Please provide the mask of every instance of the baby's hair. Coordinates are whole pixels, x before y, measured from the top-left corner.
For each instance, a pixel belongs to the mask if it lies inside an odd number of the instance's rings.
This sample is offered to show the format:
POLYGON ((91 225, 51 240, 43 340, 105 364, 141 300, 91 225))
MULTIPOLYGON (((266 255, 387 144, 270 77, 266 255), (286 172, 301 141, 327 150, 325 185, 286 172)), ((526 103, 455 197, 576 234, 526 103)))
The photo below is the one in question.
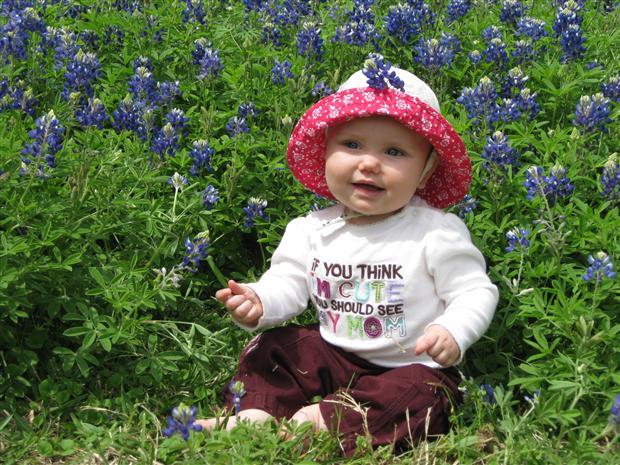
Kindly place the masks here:
POLYGON ((429 154, 426 161, 423 171, 420 176, 420 179, 424 179, 427 175, 429 171, 430 170, 434 168, 436 164, 436 160, 438 160, 438 156, 433 146, 431 145, 430 153, 429 154))

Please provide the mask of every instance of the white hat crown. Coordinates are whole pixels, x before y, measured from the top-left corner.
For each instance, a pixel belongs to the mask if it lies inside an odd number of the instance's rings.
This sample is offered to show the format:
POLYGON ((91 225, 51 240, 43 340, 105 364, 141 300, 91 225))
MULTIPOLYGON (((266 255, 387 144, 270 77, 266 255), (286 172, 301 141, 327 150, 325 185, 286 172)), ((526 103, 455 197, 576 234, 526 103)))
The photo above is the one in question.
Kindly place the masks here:
MULTIPOLYGON (((404 92, 409 95, 417 98, 441 114, 438 100, 432 89, 423 81, 411 72, 392 66, 389 71, 394 71, 399 78, 404 82, 404 92)), ((348 90, 354 88, 362 88, 369 87, 368 82, 368 77, 364 75, 363 70, 359 70, 352 75, 339 87, 338 91, 348 90)))

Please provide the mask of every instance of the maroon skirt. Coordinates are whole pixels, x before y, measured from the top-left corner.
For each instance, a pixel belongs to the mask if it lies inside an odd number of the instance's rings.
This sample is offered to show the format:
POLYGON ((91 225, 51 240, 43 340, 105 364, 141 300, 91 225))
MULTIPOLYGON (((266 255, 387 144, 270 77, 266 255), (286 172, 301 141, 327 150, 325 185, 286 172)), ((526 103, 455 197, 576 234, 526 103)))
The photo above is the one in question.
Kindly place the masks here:
MULTIPOLYGON (((380 367, 328 343, 322 339, 317 325, 306 326, 290 325, 269 330, 255 337, 242 352, 237 372, 233 380, 243 382, 246 393, 240 399, 240 410, 260 409, 269 413, 278 419, 289 419, 301 408, 319 400, 321 414, 329 429, 339 435, 345 455, 351 455, 355 450, 356 438, 360 435, 370 436, 373 446, 393 444, 400 449, 423 439, 427 439, 448 432, 451 409, 463 400, 457 388, 461 376, 456 368, 436 369, 419 364, 395 368, 380 367)), ((225 403, 228 408, 233 409, 233 394, 225 388, 225 403)))

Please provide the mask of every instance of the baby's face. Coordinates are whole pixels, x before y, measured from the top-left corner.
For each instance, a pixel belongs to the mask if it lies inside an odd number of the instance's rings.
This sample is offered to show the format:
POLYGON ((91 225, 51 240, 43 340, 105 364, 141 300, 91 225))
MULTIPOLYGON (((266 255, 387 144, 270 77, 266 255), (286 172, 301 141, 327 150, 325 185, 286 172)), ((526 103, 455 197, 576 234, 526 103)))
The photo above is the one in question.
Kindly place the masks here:
POLYGON ((413 132, 392 118, 385 116, 373 116, 353 120, 331 128, 327 132, 325 173, 327 185, 332 193, 349 211, 363 215, 349 220, 353 223, 364 224, 378 221, 394 214, 408 203, 418 188, 423 186, 433 170, 421 177, 432 146, 427 140, 413 132))

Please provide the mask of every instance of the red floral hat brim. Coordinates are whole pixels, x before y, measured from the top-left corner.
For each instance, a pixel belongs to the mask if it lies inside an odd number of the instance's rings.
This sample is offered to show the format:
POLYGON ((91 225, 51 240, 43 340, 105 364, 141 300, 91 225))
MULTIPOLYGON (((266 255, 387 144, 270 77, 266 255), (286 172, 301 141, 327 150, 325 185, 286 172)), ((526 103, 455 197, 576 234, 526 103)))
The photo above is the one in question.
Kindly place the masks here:
POLYGON ((445 208, 459 202, 467 193, 471 180, 471 162, 464 144, 460 137, 447 120, 437 111, 416 97, 391 88, 379 89, 367 87, 343 90, 322 99, 305 112, 292 132, 287 151, 287 160, 292 173, 305 187, 326 198, 334 199, 327 186, 325 178, 325 129, 353 119, 377 115, 384 115, 392 117, 408 128, 425 138, 432 144, 439 160, 435 171, 423 189, 419 189, 415 194, 425 199, 432 207, 445 208))

